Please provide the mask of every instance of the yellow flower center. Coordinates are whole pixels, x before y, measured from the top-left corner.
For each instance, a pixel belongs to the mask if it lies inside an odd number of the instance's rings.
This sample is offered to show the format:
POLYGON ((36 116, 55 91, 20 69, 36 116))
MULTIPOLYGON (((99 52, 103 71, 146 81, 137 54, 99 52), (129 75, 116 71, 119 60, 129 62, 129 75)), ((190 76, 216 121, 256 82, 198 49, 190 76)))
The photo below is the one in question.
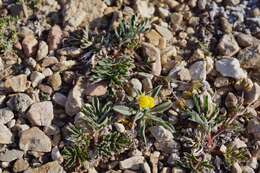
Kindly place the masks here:
POLYGON ((155 106, 155 101, 153 97, 149 96, 142 95, 138 98, 138 102, 139 106, 141 109, 152 108, 155 106))

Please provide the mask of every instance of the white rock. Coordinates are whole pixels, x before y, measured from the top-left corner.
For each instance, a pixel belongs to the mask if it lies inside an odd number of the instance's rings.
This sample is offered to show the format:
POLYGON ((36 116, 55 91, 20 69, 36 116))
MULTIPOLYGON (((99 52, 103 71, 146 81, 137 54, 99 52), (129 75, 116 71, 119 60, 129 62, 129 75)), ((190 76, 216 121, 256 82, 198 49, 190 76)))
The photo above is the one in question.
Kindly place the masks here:
POLYGON ((33 102, 33 101, 27 94, 23 93, 17 93, 19 94, 12 95, 8 101, 7 102, 7 106, 14 111, 20 112, 23 113, 28 109, 33 102))
POLYGON ((14 113, 8 108, 2 108, 4 109, 0 109, 0 123, 5 124, 10 121, 14 118, 14 113))
POLYGON ((37 56, 36 60, 38 61, 44 58, 48 55, 48 46, 46 42, 45 41, 41 41, 39 44, 39 47, 37 52, 37 56))
POLYGON ((50 152, 52 144, 50 138, 43 133, 40 129, 36 127, 33 127, 29 129, 22 132, 19 143, 20 150, 21 149, 25 151, 32 150, 30 151, 43 152, 50 152))
POLYGON ((215 66, 216 70, 223 76, 226 77, 230 77, 235 79, 239 79, 246 78, 247 74, 246 73, 240 66, 240 64, 238 60, 234 58, 223 58, 223 59, 216 61, 215 66))
POLYGON ((13 134, 12 133, 6 126, 0 123, 0 144, 8 144, 12 143, 13 134))
POLYGON ((125 170, 127 169, 138 170, 142 164, 143 164, 145 159, 144 158, 143 156, 134 156, 132 157, 131 157, 119 162, 119 165, 120 169, 125 170))
POLYGON ((39 72, 35 71, 31 73, 33 74, 30 75, 30 79, 32 83, 32 86, 35 87, 40 83, 41 83, 41 82, 45 77, 46 76, 39 72))
POLYGON ((125 128, 123 124, 119 123, 114 123, 114 126, 118 132, 123 133, 125 132, 125 128))
POLYGON ((24 152, 23 151, 12 149, 14 150, 8 150, 0 154, 0 161, 5 162, 11 162, 22 157, 24 154, 24 152))
POLYGON ((41 102, 33 104, 30 108, 27 113, 27 116, 30 121, 33 125, 42 126, 47 126, 51 125, 51 123, 54 117, 53 109, 53 105, 51 101, 43 101, 45 102, 41 102))
POLYGON ((238 149, 241 148, 246 148, 247 147, 246 143, 238 138, 235 138, 235 140, 233 142, 234 147, 238 149))
POLYGON ((141 16, 145 18, 149 18, 152 17, 155 11, 155 10, 154 6, 149 6, 148 1, 138 0, 137 0, 136 5, 137 9, 141 16))
POLYGON ((204 61, 198 61, 196 62, 189 67, 189 70, 191 75, 191 79, 194 80, 201 80, 205 81, 206 79, 207 72, 206 69, 206 62, 204 61))

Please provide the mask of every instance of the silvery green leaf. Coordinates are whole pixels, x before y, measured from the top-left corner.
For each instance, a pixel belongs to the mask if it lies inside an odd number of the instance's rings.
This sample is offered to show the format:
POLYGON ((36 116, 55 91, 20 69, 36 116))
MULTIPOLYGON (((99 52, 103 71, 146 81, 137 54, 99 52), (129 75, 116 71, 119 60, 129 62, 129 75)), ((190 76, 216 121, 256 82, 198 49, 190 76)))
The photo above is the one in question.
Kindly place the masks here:
POLYGON ((127 116, 133 115, 135 112, 134 110, 126 106, 120 105, 115 105, 117 106, 113 106, 113 109, 114 111, 127 116))
POLYGON ((151 112, 156 113, 162 113, 167 110, 171 108, 172 104, 172 102, 171 101, 167 101, 165 102, 164 102, 158 105, 153 108, 152 108, 151 112))

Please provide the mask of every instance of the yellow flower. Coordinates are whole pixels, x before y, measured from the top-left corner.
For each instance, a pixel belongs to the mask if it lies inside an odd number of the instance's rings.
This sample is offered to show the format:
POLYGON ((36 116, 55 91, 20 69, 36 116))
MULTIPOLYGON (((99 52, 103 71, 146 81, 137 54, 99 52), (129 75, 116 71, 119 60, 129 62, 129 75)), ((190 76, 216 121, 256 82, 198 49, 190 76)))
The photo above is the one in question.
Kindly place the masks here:
POLYGON ((153 108, 155 105, 155 101, 153 97, 149 96, 141 95, 138 99, 138 103, 140 108, 142 109, 149 108, 153 108))

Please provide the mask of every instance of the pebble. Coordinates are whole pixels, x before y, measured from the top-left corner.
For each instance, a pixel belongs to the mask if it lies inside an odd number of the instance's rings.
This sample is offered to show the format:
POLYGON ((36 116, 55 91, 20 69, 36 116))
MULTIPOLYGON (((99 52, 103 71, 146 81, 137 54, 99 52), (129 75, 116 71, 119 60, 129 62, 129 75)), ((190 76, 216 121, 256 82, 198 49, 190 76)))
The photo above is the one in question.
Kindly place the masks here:
POLYGON ((50 138, 43 133, 40 129, 36 127, 33 127, 27 130, 24 130, 21 134, 20 140, 19 141, 19 145, 20 149, 25 150, 23 151, 28 151, 28 150, 32 151, 41 152, 51 152, 51 146, 52 144, 50 138))
POLYGON ((168 28, 157 25, 153 25, 155 26, 155 30, 163 37, 168 41, 172 40, 173 38, 173 34, 172 33, 168 28))
POLYGON ((191 80, 191 76, 190 71, 186 68, 182 68, 181 70, 177 72, 177 74, 178 78, 182 81, 190 81, 191 80))
POLYGON ((238 163, 236 162, 232 165, 231 172, 234 173, 242 173, 242 169, 238 163))
POLYGON ((14 113, 8 108, 3 108, 1 109, 0 110, 0 122, 1 124, 5 124, 12 120, 14 117, 14 113))
POLYGON ((106 94, 108 89, 107 83, 105 82, 97 82, 99 83, 89 84, 87 87, 85 91, 85 94, 88 96, 102 96, 106 94))
POLYGON ((145 32, 145 37, 148 39, 149 43, 153 44, 154 46, 158 46, 159 44, 160 38, 162 37, 158 32, 153 29, 152 30, 146 33, 145 32))
POLYGON ((217 47, 219 51, 219 54, 224 56, 228 56, 230 57, 236 54, 240 49, 239 45, 238 44, 235 39, 235 37, 231 34, 225 34, 220 40, 218 45, 217 47))
POLYGON ((57 161, 60 163, 64 162, 63 161, 63 158, 60 152, 58 147, 56 145, 52 150, 51 154, 52 160, 57 161))
POLYGON ((260 67, 260 45, 256 45, 258 46, 252 46, 241 50, 238 55, 237 58, 240 62, 243 67, 243 68, 250 69, 259 69, 260 67))
POLYGON ((39 61, 46 57, 47 57, 49 49, 47 43, 44 41, 40 41, 39 46, 37 53, 36 60, 39 61))
POLYGON ((37 71, 35 71, 31 73, 30 78, 32 86, 33 87, 39 86, 37 85, 41 83, 41 82, 45 77, 46 76, 41 73, 37 71))
POLYGON ((240 64, 238 60, 234 58, 224 58, 217 61, 216 61, 215 65, 216 69, 222 76, 226 77, 230 77, 236 79, 241 79, 246 77, 247 75, 245 71, 240 67, 240 64))
POLYGON ((52 99, 54 102, 56 104, 60 106, 65 107, 67 100, 67 98, 64 94, 57 92, 53 95, 52 99))
POLYGON ((13 167, 13 171, 16 173, 24 171, 28 169, 29 167, 29 163, 25 160, 21 158, 22 159, 18 159, 14 164, 13 167))
POLYGON ((248 134, 252 134, 256 140, 260 140, 260 123, 253 119, 249 121, 247 125, 247 130, 248 134))
POLYGON ((53 75, 53 73, 51 69, 50 68, 46 68, 41 72, 43 73, 45 77, 49 77, 49 76, 53 75))
POLYGON ((4 125, 0 123, 0 144, 9 144, 13 142, 13 135, 11 131, 4 125))
POLYGON ((145 54, 149 59, 149 61, 154 61, 154 63, 152 63, 152 74, 156 76, 160 76, 162 69, 160 54, 160 50, 152 45, 153 44, 146 43, 142 43, 142 47, 145 54))
POLYGON ((41 166, 36 168, 32 168, 24 172, 25 173, 65 173, 64 169, 62 167, 57 161, 52 161, 54 162, 49 162, 41 166))
POLYGON ((245 104, 249 104, 253 103, 259 99, 260 97, 260 86, 255 82, 251 90, 246 92, 245 93, 245 97, 244 95, 245 99, 244 102, 245 104))
POLYGON ((134 156, 132 157, 131 157, 119 162, 119 165, 120 169, 124 170, 129 169, 134 170, 138 170, 143 163, 144 163, 145 159, 143 156, 134 156))
POLYGON ((123 124, 119 123, 114 123, 114 126, 118 132, 123 133, 125 132, 125 128, 123 124))
POLYGON ((84 88, 84 83, 82 79, 80 79, 76 84, 73 89, 69 92, 67 99, 67 101, 65 107, 65 111, 68 115, 72 116, 80 112, 82 105, 83 107, 84 102, 83 98, 84 88))
POLYGON ((51 125, 52 121, 54 117, 53 109, 53 105, 51 101, 43 101, 45 102, 34 103, 30 108, 27 113, 27 117, 33 125, 42 126, 47 126, 51 125))
POLYGON ((58 63, 59 62, 57 58, 53 56, 48 56, 44 58, 41 65, 43 68, 49 67, 58 63))
POLYGON ((226 97, 225 100, 225 105, 228 109, 232 109, 236 108, 238 104, 238 100, 236 96, 231 92, 229 92, 226 97))
POLYGON ((48 83, 50 84, 54 91, 55 91, 59 90, 62 84, 62 80, 60 74, 61 73, 55 73, 48 78, 48 83))
POLYGON ((155 11, 155 10, 154 6, 150 5, 152 6, 149 6, 148 1, 137 0, 136 2, 136 6, 137 10, 142 17, 145 18, 151 18, 153 15, 155 11))
POLYGON ((149 78, 144 78, 142 81, 142 83, 143 91, 146 92, 150 91, 153 87, 152 80, 149 78))
POLYGON ((53 50, 57 49, 59 45, 61 42, 62 36, 63 34, 61 29, 58 25, 54 25, 49 32, 48 37, 48 47, 50 51, 53 50))
POLYGON ((5 152, 1 153, 0 154, 0 161, 5 162, 11 162, 18 159, 23 157, 24 153, 24 152, 19 150, 13 149, 11 150, 6 150, 5 152))
POLYGON ((194 63, 189 67, 189 69, 192 81, 193 80, 201 80, 205 81, 206 79, 207 74, 206 67, 206 62, 204 61, 198 61, 194 63))
POLYGON ((142 90, 142 84, 139 79, 135 78, 132 78, 129 83, 128 90, 128 94, 133 97, 139 96, 138 95, 142 90))
POLYGON ((27 57, 30 57, 35 55, 37 50, 38 42, 36 38, 35 39, 34 35, 30 35, 32 34, 28 35, 25 35, 25 36, 22 42, 22 47, 24 52, 27 57))
POLYGON ((31 83, 28 81, 27 80, 27 76, 23 74, 19 74, 21 75, 14 76, 7 79, 4 84, 5 88, 9 89, 14 92, 22 92, 26 91, 29 87, 31 83))

